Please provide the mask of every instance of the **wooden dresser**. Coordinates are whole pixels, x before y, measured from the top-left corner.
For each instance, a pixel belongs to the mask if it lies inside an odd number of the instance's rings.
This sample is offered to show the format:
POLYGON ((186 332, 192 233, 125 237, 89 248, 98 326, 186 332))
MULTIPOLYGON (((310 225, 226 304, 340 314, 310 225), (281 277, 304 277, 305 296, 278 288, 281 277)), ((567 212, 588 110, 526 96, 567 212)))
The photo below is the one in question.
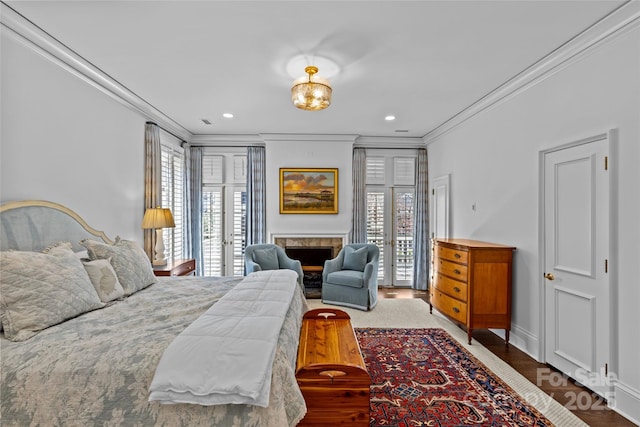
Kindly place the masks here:
POLYGON ((512 268, 512 255, 515 248, 498 244, 464 239, 432 239, 432 264, 430 290, 430 313, 433 307, 454 321, 466 327, 470 345, 473 329, 492 328, 505 329, 505 344, 508 345, 511 320, 512 268))

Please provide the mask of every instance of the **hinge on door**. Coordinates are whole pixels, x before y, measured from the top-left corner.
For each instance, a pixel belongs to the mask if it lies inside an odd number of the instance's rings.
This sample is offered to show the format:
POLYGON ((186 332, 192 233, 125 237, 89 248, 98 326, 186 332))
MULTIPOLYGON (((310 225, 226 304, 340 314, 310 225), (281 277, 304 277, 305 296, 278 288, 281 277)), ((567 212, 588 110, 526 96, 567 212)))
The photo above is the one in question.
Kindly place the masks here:
POLYGON ((608 273, 608 259, 605 259, 605 273, 608 273))
POLYGON ((608 363, 605 363, 605 377, 609 376, 608 375, 608 363))
POLYGON ((432 189, 432 195, 435 195, 435 189, 432 189))
POLYGON ((608 170, 608 156, 605 156, 604 161, 604 169, 607 170, 608 170))

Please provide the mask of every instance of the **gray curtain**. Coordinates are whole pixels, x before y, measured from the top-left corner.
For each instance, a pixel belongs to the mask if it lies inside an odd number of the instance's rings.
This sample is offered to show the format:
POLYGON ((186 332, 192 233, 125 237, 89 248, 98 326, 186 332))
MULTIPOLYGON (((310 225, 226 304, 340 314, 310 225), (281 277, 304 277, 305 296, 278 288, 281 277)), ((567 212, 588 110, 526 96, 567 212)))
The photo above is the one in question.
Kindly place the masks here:
POLYGON ((413 286, 414 289, 426 290, 428 286, 429 270, 429 222, 428 199, 428 161, 426 149, 419 149, 418 154, 417 177, 414 218, 414 263, 413 286))
POLYGON ((202 249, 202 156, 203 151, 202 147, 192 147, 187 143, 183 144, 185 155, 185 168, 186 172, 185 195, 185 232, 184 236, 185 256, 195 259, 196 265, 196 275, 204 275, 204 265, 202 249))
MULTIPOLYGON (((155 123, 147 122, 145 126, 144 148, 145 156, 145 169, 144 206, 145 210, 159 206, 161 202, 161 158, 160 135, 160 129, 155 123)), ((144 249, 151 261, 154 257, 155 237, 155 230, 144 229, 144 249)), ((141 222, 144 215, 143 211, 139 221, 141 222)))
POLYGON ((266 170, 265 147, 250 146, 247 152, 247 178, 246 193, 247 197, 246 216, 246 228, 245 245, 266 243, 266 192, 265 188, 266 180, 266 170))
POLYGON ((351 243, 367 243, 367 222, 366 199, 366 150, 363 148, 354 148, 353 152, 352 169, 353 199, 352 231, 351 234, 351 243))

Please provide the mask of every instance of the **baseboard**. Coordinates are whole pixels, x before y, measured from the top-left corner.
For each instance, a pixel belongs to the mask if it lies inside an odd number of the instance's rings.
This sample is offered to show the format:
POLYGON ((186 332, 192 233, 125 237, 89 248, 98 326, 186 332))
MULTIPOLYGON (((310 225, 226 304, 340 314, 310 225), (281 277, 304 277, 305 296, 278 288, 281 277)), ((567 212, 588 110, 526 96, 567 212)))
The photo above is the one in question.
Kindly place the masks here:
POLYGON ((629 386, 618 380, 614 386, 615 399, 614 402, 609 402, 611 408, 623 416, 636 424, 640 425, 640 391, 629 386))
MULTIPOLYGON (((541 361, 538 355, 539 346, 538 337, 527 330, 512 323, 512 328, 510 332, 509 344, 522 351, 537 361, 541 361)), ((492 332, 504 339, 506 331, 498 329, 491 329, 492 332)))

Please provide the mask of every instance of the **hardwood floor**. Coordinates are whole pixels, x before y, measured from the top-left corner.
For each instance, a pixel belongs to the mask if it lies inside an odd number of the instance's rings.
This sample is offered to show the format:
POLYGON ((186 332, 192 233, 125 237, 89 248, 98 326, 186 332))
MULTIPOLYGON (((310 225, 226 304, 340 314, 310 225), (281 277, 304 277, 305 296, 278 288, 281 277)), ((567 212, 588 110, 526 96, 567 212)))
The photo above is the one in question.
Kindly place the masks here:
MULTIPOLYGON (((606 407, 606 402, 589 390, 564 377, 552 367, 538 362, 525 353, 511 345, 509 347, 505 346, 503 339, 488 330, 474 330, 473 337, 475 339, 529 380, 570 410, 579 418, 592 427, 631 427, 636 425, 616 412, 606 407)), ((417 291, 405 288, 379 288, 379 298, 421 298, 428 302, 428 294, 424 291, 417 291)))

